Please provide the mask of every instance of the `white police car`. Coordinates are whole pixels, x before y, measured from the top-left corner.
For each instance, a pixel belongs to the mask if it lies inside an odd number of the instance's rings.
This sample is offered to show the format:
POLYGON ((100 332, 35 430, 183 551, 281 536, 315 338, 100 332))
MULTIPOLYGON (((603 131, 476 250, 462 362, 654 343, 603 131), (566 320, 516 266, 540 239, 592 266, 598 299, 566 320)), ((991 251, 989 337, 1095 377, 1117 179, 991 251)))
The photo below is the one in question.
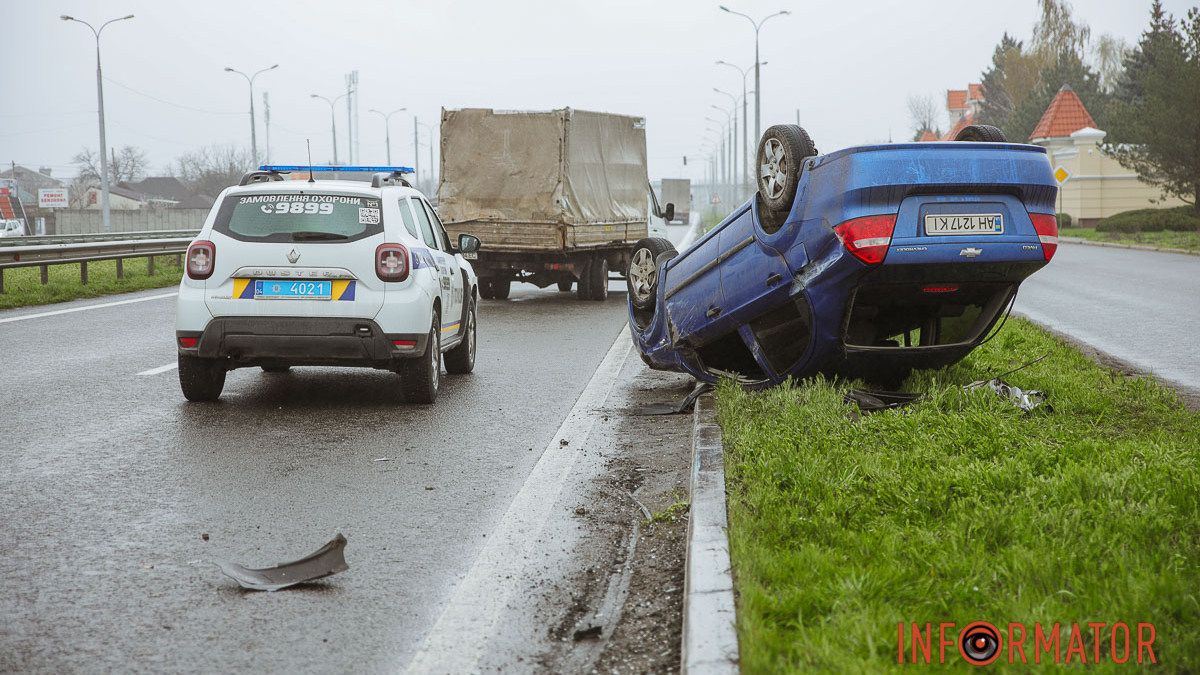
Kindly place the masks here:
POLYGON ((477 277, 470 263, 481 242, 465 233, 453 245, 426 198, 403 179, 406 167, 336 167, 262 166, 222 193, 186 254, 186 272, 179 288, 176 329, 180 384, 187 400, 210 401, 219 398, 228 369, 257 366, 268 372, 282 372, 295 365, 360 366, 397 371, 401 400, 430 404, 437 398, 443 361, 449 373, 469 373, 475 366, 477 277), (313 171, 375 171, 370 183, 339 180, 312 180, 313 171))

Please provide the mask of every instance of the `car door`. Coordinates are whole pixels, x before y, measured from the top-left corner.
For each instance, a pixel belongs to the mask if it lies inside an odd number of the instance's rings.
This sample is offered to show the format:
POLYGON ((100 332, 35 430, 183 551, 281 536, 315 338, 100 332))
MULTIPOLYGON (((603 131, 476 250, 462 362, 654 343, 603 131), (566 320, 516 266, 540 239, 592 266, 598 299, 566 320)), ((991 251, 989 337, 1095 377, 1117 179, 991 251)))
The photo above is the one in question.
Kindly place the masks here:
POLYGON ((748 208, 723 229, 720 242, 721 307, 725 315, 735 324, 745 323, 771 309, 788 295, 792 274, 782 255, 775 249, 762 243, 757 236, 752 209, 748 208))
POLYGON ((452 257, 447 251, 443 250, 444 243, 434 230, 434 225, 428 208, 423 199, 413 197, 412 204, 419 223, 422 240, 429 249, 437 270, 439 281, 439 296, 441 300, 441 329, 446 332, 447 324, 453 324, 458 321, 458 313, 455 306, 456 302, 452 292, 452 272, 451 263, 452 257))
POLYGON ((698 344, 720 333, 725 323, 725 318, 721 304, 719 259, 720 241, 724 235, 719 229, 708 233, 671 262, 666 274, 663 289, 668 316, 679 336, 698 344))
POLYGON ((426 202, 422 202, 431 220, 435 235, 441 243, 441 248, 445 253, 450 272, 449 278, 450 284, 449 292, 451 301, 445 306, 449 307, 446 323, 456 322, 446 328, 453 328, 453 332, 457 332, 459 328, 457 322, 461 319, 464 299, 463 276, 459 259, 454 247, 451 243, 448 235, 435 210, 426 202))

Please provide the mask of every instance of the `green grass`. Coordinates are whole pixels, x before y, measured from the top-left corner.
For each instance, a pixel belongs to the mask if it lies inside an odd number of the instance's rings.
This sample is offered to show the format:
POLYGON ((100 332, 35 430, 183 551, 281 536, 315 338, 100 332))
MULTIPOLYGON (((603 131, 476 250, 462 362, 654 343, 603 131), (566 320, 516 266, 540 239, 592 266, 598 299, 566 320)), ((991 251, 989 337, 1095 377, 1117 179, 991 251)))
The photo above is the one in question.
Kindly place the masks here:
MULTIPOLYGON (((1155 654, 1167 672, 1200 671, 1200 470, 1200 414, 1187 411, 1174 393, 1147 378, 1129 378, 1095 365, 1079 352, 1026 321, 1011 319, 1000 335, 954 367, 910 376, 906 390, 925 392, 929 398, 906 409, 873 414, 852 422, 841 396, 849 384, 817 380, 750 394, 725 381, 718 390, 718 414, 725 438, 731 542, 744 673, 827 671, 864 672, 912 669, 897 665, 897 623, 934 623, 934 663, 938 622, 990 621, 1005 630, 1008 622, 1081 624, 1091 661, 1089 621, 1156 624, 1155 654), (1005 378, 1015 386, 1045 390, 1053 407, 1026 413, 989 392, 964 393, 959 386, 1011 369, 1044 353, 1048 358, 1005 378)), ((963 666, 952 644, 946 661, 963 666)), ((1106 660, 1097 671, 1117 669, 1106 660)))
POLYGON ((1060 236, 1082 238, 1087 240, 1152 246, 1157 247, 1182 249, 1194 252, 1200 252, 1200 232, 1192 231, 1183 232, 1177 231, 1133 232, 1102 232, 1089 228, 1063 228, 1060 232, 1060 236))
POLYGON ((48 284, 40 284, 40 267, 4 269, 4 293, 0 295, 0 309, 55 303, 78 299, 177 285, 182 277, 182 269, 175 265, 175 256, 156 256, 155 275, 148 275, 148 262, 146 258, 127 259, 124 263, 124 279, 116 279, 116 260, 88 263, 89 283, 85 285, 80 282, 79 264, 50 265, 48 284))

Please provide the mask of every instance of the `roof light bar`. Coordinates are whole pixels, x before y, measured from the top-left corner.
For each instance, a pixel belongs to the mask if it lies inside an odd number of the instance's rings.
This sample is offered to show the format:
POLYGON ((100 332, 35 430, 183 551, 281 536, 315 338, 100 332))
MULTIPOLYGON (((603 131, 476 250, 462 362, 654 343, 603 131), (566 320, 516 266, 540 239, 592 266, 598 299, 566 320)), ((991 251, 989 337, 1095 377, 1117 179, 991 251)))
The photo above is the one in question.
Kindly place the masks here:
POLYGON ((281 173, 314 171, 318 172, 357 172, 376 173, 381 172, 407 174, 415 173, 414 168, 402 166, 355 166, 333 165, 260 165, 257 170, 281 173))

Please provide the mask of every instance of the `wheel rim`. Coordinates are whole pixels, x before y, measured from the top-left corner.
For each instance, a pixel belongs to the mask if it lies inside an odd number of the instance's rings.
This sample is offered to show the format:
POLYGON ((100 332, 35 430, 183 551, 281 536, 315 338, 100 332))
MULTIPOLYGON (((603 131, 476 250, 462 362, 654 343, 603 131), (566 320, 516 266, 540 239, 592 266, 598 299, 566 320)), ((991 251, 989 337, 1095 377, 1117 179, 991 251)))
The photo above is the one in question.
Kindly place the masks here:
POLYGON ((651 251, 646 248, 641 248, 634 255, 630 265, 629 277, 635 299, 640 302, 648 301, 653 295, 657 275, 657 271, 651 251))
POLYGON ((430 348, 432 365, 431 382, 433 389, 438 389, 440 382, 440 326, 436 325, 436 320, 435 325, 431 335, 431 344, 430 348))
POLYGON ((766 197, 776 199, 784 194, 788 167, 786 155, 783 145, 778 139, 770 138, 765 141, 763 148, 763 158, 760 168, 760 184, 766 197))
POLYGON ((470 362, 473 364, 475 358, 476 348, 476 322, 475 315, 476 311, 473 306, 471 310, 468 314, 468 329, 466 337, 468 341, 468 350, 470 362))

